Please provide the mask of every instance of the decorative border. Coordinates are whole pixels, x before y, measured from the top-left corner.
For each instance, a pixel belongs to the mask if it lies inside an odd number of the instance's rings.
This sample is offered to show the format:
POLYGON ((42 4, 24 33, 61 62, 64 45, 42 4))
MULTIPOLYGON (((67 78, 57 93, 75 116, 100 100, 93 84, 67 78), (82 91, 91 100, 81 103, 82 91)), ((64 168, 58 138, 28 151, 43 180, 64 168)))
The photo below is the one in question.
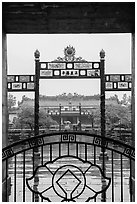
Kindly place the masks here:
POLYGON ((43 138, 33 138, 32 140, 28 140, 28 141, 30 148, 39 146, 44 144, 43 138))
POLYGON ((132 81, 132 75, 130 74, 112 74, 110 75, 105 75, 105 91, 131 91, 132 81))
POLYGON ((93 141, 93 144, 96 145, 107 148, 108 146, 108 142, 105 138, 101 138, 95 137, 93 141))
POLYGON ((40 78, 43 79, 54 78, 52 79, 57 78, 55 79, 62 78, 100 78, 100 69, 68 69, 70 70, 66 69, 56 69, 52 70, 48 69, 40 69, 40 78))
POLYGON ((64 62, 40 62, 40 78, 46 78, 44 79, 51 78, 100 78, 100 62, 68 62, 62 61, 64 62))
POLYGON ((123 152, 123 154, 124 154, 134 159, 135 159, 135 150, 131 149, 126 147, 123 152))
POLYGON ((35 89, 35 75, 8 75, 7 78, 7 90, 10 91, 34 91, 35 89))
MULTIPOLYGON (((45 62, 41 62, 40 65, 40 72, 39 79, 43 79, 56 78, 56 79, 61 78, 65 78, 65 79, 69 78, 73 79, 74 78, 101 78, 100 73, 100 62, 50 62, 52 63, 45 62)), ((105 91, 131 91, 132 81, 132 75, 130 74, 112 74, 108 75, 109 74, 105 75, 105 91)), ((35 75, 8 75, 7 78, 7 90, 10 91, 35 91, 35 75)))
POLYGON ((64 69, 68 70, 71 69, 91 69, 89 70, 94 69, 100 69, 100 62, 86 62, 88 61, 82 62, 68 62, 62 61, 64 62, 40 62, 40 69, 52 70, 57 69, 59 70, 64 69))
POLYGON ((76 135, 74 134, 62 134, 61 137, 61 142, 76 142, 76 135))
POLYGON ((13 156, 14 154, 13 148, 11 147, 8 148, 2 151, 2 159, 5 159, 13 156))
POLYGON ((119 141, 109 138, 105 137, 105 139, 98 135, 95 135, 83 132, 80 133, 76 132, 69 132, 65 131, 67 132, 58 132, 50 134, 44 134, 37 137, 33 137, 29 139, 27 139, 14 143, 11 145, 4 148, 3 147, 2 157, 3 161, 8 158, 12 157, 15 153, 16 154, 23 152, 21 151, 28 150, 35 147, 47 145, 57 143, 69 143, 67 142, 74 143, 80 143, 79 137, 83 137, 85 136, 91 138, 93 138, 93 140, 88 140, 93 142, 91 142, 85 141, 84 144, 95 145, 101 147, 103 147, 110 150, 116 151, 116 152, 134 160, 135 160, 135 148, 132 147, 119 141), (53 138, 53 141, 51 140, 52 136, 56 136, 57 138, 55 142, 53 138), (48 143, 43 141, 45 137, 46 138, 47 142, 49 137, 49 141, 48 143), (115 145, 120 146, 120 149, 116 149, 115 146, 115 145), (18 148, 20 149, 16 148, 21 146, 19 145, 22 145, 22 149, 18 148), (14 151, 14 147, 16 147, 15 149, 14 151))

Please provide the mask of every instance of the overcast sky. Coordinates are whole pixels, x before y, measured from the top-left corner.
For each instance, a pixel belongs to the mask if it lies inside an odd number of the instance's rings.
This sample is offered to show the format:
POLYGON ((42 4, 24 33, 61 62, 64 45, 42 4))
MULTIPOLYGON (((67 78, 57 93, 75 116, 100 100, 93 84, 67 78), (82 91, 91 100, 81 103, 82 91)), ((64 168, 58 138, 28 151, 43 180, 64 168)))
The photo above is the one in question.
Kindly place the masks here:
MULTIPOLYGON (((116 74, 120 73, 131 74, 131 34, 64 34, 26 35, 21 35, 8 35, 7 41, 7 45, 8 51, 7 50, 8 62, 8 74, 34 74, 34 52, 37 48, 40 52, 40 61, 51 61, 59 57, 64 57, 64 48, 70 45, 74 47, 76 51, 76 57, 81 57, 88 61, 100 61, 99 53, 103 48, 106 54, 105 61, 105 73, 116 74)), ((100 93, 100 80, 90 79, 80 79, 66 80, 62 79, 58 80, 52 79, 54 80, 40 80, 40 94, 45 95, 55 95, 65 93, 75 93, 86 95, 91 95, 100 93)), ((25 95, 32 98, 34 94, 25 92, 19 93, 14 92, 13 95, 17 97, 17 100, 21 100, 21 96, 25 95)), ((106 96, 117 94, 121 97, 124 92, 109 92, 106 96)), ((129 94, 129 92, 126 93, 129 94)))

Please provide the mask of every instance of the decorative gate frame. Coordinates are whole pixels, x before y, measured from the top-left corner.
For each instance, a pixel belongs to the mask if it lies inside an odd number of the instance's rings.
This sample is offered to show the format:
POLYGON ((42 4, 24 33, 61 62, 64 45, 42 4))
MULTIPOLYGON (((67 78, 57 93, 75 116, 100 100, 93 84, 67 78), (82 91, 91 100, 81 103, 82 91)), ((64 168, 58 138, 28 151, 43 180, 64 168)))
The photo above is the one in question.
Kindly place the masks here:
POLYGON ((87 78, 92 79, 97 78, 95 79, 100 79, 100 97, 101 119, 101 133, 102 137, 105 137, 105 122, 106 124, 105 117, 105 91, 131 91, 131 86, 132 78, 131 74, 105 74, 105 53, 103 49, 100 52, 100 61, 96 62, 90 62, 85 60, 81 57, 75 58, 75 48, 69 45, 64 50, 64 58, 59 57, 55 60, 51 62, 40 62, 40 53, 37 49, 34 54, 35 58, 35 75, 7 75, 7 88, 8 92, 14 91, 28 91, 35 92, 35 99, 34 97, 35 103, 35 122, 34 132, 35 136, 39 136, 39 80, 42 79, 80 79, 87 78))
MULTIPOLYGON (((67 46, 64 50, 64 54, 65 54, 64 58, 59 57, 55 60, 51 62, 40 62, 40 53, 37 49, 34 54, 35 58, 35 75, 7 75, 7 88, 8 92, 17 91, 28 91, 35 92, 35 117, 34 119, 35 123, 34 129, 35 143, 34 141, 35 146, 34 151, 35 156, 38 155, 38 148, 39 144, 37 138, 39 138, 39 79, 74 79, 78 78, 80 79, 84 78, 95 79, 100 79, 100 97, 101 119, 101 136, 96 136, 100 138, 102 163, 102 170, 101 174, 106 178, 105 165, 105 160, 107 156, 106 153, 106 142, 109 138, 105 138, 105 122, 106 124, 105 115, 105 91, 131 91, 131 74, 105 74, 105 53, 103 49, 101 50, 100 55, 100 61, 96 62, 89 62, 80 58, 82 57, 76 58, 75 55, 75 49, 71 46, 67 46)), ((10 153, 9 148, 3 148, 3 162, 7 158, 12 156, 12 148, 10 153)), ((102 190, 102 201, 106 201, 106 192, 102 190)), ((64 201, 72 201, 67 198, 66 197, 64 201)), ((61 131, 61 124, 60 126, 60 133, 61 131)), ((130 157, 131 155, 131 148, 130 150, 130 157)), ((27 182, 28 188, 29 186, 27 182)), ((81 125, 81 118, 80 123, 81 125)), ((61 117, 60 120, 61 122, 61 117)), ((91 199, 87 200, 88 201, 91 199)))

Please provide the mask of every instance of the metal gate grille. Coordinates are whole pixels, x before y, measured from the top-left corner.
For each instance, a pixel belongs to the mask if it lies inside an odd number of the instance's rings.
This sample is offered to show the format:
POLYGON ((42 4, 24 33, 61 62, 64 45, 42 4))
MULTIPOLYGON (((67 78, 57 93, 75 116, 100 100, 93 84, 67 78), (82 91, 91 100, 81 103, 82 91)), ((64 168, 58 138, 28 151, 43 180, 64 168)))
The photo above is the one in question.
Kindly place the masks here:
MULTIPOLYGON (((129 180, 131 177, 132 167, 134 160, 134 148, 120 142, 106 137, 103 141, 101 136, 91 134, 83 132, 58 132, 50 134, 45 134, 40 136, 15 143, 3 149, 3 165, 5 165, 7 178, 11 176, 11 194, 7 200, 17 202, 43 202, 52 201, 50 202, 70 201, 83 202, 88 201, 99 202, 103 201, 108 202, 132 202, 132 189, 130 189, 129 180)), ((6 184, 8 190, 8 181, 7 179, 6 184)))

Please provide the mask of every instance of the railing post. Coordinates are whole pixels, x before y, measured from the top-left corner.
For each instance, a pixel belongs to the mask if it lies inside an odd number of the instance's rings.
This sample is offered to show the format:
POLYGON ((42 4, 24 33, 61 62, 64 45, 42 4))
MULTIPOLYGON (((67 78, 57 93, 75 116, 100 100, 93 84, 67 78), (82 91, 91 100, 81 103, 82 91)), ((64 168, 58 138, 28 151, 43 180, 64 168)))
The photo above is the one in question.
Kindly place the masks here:
POLYGON ((59 131, 61 131, 61 121, 62 123, 61 118, 61 104, 59 104, 59 131))
POLYGON ((81 132, 81 103, 79 103, 79 122, 78 127, 81 132))

